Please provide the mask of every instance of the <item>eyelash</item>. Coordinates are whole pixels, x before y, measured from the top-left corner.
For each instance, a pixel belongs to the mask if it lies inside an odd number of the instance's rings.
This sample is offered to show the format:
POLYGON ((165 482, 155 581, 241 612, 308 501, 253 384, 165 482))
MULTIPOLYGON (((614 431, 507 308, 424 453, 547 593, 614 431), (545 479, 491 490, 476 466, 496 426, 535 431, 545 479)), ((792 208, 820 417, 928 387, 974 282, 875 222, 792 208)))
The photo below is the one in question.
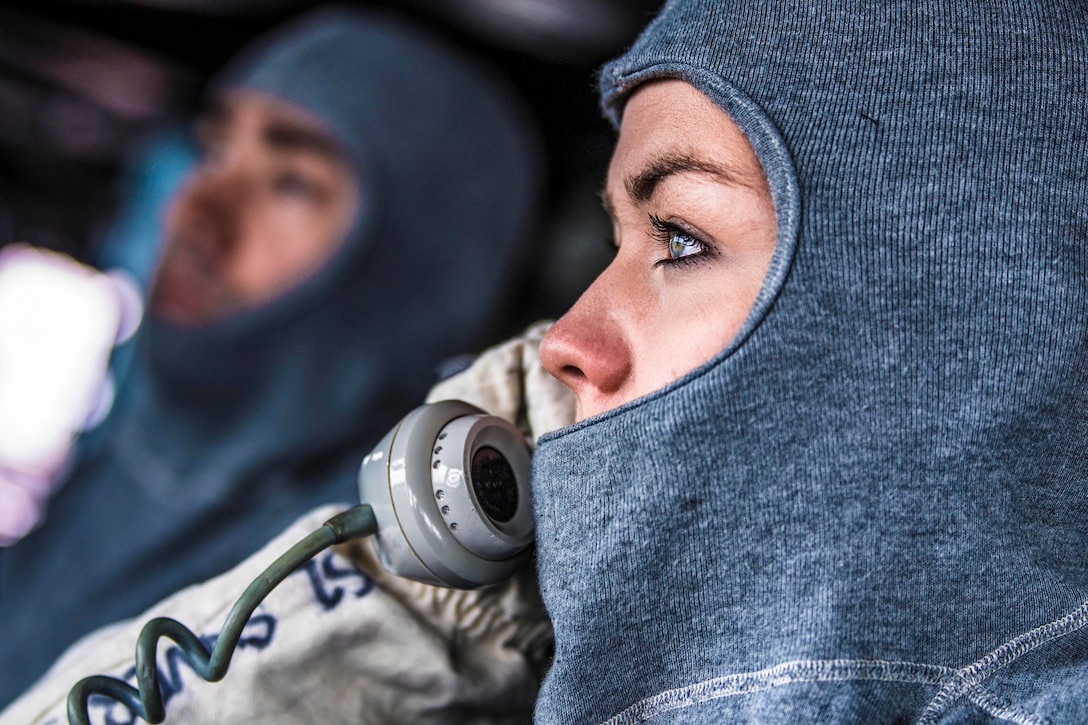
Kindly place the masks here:
POLYGON ((666 256, 656 262, 653 266, 674 265, 691 265, 704 263, 712 249, 709 245, 703 242, 690 232, 672 222, 664 220, 653 214, 649 214, 650 223, 653 228, 652 235, 665 251, 666 256), (670 243, 675 236, 684 237, 694 243, 697 251, 681 257, 671 257, 668 253, 670 243))

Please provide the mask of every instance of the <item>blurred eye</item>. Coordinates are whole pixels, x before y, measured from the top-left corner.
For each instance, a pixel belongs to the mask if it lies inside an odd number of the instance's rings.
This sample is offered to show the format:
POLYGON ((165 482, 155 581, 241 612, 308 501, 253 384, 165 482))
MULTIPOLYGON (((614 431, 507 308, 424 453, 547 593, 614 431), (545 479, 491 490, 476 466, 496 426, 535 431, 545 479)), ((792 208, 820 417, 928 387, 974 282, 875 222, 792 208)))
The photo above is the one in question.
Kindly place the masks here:
POLYGON ((277 193, 305 201, 317 203, 322 202, 326 196, 324 185, 311 179, 306 175, 295 172, 284 172, 277 176, 274 183, 274 189, 277 193))

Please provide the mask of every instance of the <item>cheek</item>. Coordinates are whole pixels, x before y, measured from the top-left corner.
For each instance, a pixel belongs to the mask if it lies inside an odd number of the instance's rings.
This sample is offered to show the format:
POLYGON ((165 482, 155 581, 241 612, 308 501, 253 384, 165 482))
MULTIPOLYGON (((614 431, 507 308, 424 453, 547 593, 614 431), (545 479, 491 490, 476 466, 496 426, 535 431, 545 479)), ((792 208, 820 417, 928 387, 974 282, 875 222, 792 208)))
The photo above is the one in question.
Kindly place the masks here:
POLYGON ((329 230, 322 225, 322 220, 303 210, 294 209, 288 204, 268 204, 250 211, 239 231, 237 242, 230 264, 230 275, 235 287, 254 302, 267 299, 304 278, 324 261, 328 247, 329 230))
POLYGON ((733 339, 746 318, 756 294, 748 285, 740 285, 736 275, 719 273, 707 275, 697 283, 673 291, 663 299, 655 313, 656 319, 644 328, 657 333, 644 336, 645 381, 643 385, 645 392, 661 387, 701 366, 723 350, 733 339))

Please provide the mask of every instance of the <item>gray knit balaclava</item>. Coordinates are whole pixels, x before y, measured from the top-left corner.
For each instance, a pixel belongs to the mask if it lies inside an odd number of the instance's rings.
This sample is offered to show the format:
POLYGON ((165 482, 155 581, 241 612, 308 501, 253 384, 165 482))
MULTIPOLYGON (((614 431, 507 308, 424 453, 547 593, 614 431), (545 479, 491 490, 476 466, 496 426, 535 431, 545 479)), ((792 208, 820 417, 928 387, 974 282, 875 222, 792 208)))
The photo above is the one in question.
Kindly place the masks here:
POLYGON ((1088 9, 1076 2, 725 2, 669 1, 628 53, 604 68, 600 79, 604 110, 619 125, 631 89, 656 78, 684 78, 721 106, 743 129, 764 165, 778 214, 779 246, 761 293, 740 334, 712 361, 653 394, 540 438, 533 473, 542 594, 554 622, 557 652, 536 708, 539 723, 831 723, 1088 722, 1088 9))

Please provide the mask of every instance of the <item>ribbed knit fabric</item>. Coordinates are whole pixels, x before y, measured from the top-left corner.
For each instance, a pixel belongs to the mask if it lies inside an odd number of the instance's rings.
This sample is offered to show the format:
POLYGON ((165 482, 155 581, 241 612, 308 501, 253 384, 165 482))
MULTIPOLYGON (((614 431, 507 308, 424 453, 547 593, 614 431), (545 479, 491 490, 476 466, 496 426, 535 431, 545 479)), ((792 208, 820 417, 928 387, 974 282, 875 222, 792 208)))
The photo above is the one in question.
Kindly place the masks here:
POLYGON ((711 362, 656 393, 542 438, 533 463, 542 594, 555 624, 556 658, 537 705, 538 722, 781 723, 1088 722, 1088 70, 1088 11, 1082 3, 894 2, 694 2, 670 1, 629 52, 601 72, 603 106, 617 124, 630 89, 658 76, 686 78, 730 113, 752 141, 770 182, 779 220, 779 247, 760 296, 739 336, 711 362))

